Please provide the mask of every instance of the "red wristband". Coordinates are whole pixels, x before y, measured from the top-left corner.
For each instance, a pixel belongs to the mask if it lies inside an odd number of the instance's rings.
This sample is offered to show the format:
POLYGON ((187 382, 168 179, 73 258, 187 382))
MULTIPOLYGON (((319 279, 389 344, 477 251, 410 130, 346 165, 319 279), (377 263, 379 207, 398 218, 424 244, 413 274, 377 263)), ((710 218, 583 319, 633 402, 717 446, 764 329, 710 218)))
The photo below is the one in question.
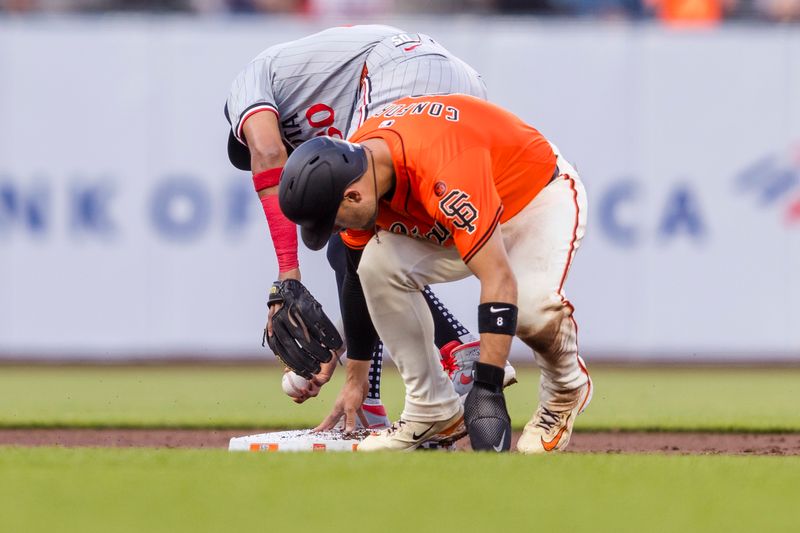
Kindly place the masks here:
POLYGON ((256 192, 279 184, 283 167, 277 167, 275 168, 269 169, 256 174, 253 177, 253 181, 256 192))
POLYGON ((294 223, 287 219, 280 209, 278 195, 274 194, 271 194, 261 197, 262 206, 265 213, 270 230, 270 234, 275 248, 280 273, 298 268, 299 264, 297 254, 298 244, 296 227, 294 223))

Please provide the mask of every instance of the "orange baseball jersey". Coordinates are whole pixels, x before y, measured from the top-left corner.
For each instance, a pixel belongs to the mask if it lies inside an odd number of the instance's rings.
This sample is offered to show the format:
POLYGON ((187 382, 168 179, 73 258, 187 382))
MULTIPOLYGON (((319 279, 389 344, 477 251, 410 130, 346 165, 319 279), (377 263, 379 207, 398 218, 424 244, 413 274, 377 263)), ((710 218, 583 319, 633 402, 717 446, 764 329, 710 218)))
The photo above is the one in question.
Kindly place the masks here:
MULTIPOLYGON (((524 208, 553 177, 556 166, 556 157, 547 140, 536 130, 511 113, 495 105, 470 96, 459 95, 408 97, 396 101, 369 118, 350 138, 351 143, 376 138, 383 139, 390 147, 396 176, 395 188, 391 198, 381 200, 376 225, 384 230, 430 240, 442 245, 455 245, 464 261, 469 262, 491 236, 498 224, 507 221, 524 208)), ((352 248, 363 248, 375 232, 348 229, 341 234, 345 244, 352 248)))

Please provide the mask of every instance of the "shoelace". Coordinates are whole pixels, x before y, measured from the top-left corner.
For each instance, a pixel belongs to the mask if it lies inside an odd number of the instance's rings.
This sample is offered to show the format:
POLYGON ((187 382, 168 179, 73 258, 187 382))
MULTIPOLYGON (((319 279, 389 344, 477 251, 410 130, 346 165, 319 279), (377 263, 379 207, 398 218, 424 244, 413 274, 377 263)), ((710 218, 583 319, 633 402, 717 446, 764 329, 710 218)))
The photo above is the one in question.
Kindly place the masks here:
POLYGON ((387 430, 387 435, 390 435, 398 431, 402 428, 402 426, 406 424, 406 422, 402 420, 398 420, 398 421, 393 423, 387 430))
POLYGON ((535 425, 542 428, 547 431, 551 431, 560 418, 558 414, 550 410, 546 406, 541 406, 542 413, 539 417, 539 422, 535 425))
POLYGON ((442 354, 440 361, 443 368, 450 378, 452 378, 454 373, 459 370, 458 360, 450 353, 447 354, 442 354))

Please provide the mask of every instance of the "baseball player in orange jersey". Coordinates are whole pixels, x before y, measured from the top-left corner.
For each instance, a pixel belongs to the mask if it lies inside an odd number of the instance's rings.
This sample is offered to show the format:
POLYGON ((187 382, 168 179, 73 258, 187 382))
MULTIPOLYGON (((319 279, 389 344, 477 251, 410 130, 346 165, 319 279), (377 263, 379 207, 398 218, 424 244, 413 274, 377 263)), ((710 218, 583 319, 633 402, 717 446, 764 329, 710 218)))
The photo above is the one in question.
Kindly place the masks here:
MULTIPOLYGON (((563 288, 568 271, 586 229, 586 192, 574 167, 539 132, 502 108, 466 95, 402 98, 370 117, 347 141, 317 139, 305 143, 290 157, 284 169, 279 194, 281 208, 289 218, 300 225, 303 240, 312 250, 322 247, 332 232, 342 229, 349 256, 348 277, 360 280, 361 298, 351 292, 342 307, 345 328, 371 320, 398 367, 406 387, 405 407, 398 423, 362 441, 359 451, 415 449, 424 441, 450 438, 462 431, 464 421, 474 449, 502 451, 510 449, 510 422, 502 390, 503 370, 514 334, 530 347, 541 370, 538 407, 516 446, 524 454, 561 450, 568 444, 576 416, 590 403, 593 385, 578 351, 577 326, 563 288), (481 353, 473 372, 475 382, 462 408, 451 382, 441 373, 433 339, 433 323, 421 292, 422 286, 461 279, 473 273, 481 282, 478 316, 481 353)), ((328 428, 344 413, 347 428, 353 427, 355 410, 362 402, 369 364, 351 360, 347 367, 347 379, 331 414, 318 428, 328 428)))

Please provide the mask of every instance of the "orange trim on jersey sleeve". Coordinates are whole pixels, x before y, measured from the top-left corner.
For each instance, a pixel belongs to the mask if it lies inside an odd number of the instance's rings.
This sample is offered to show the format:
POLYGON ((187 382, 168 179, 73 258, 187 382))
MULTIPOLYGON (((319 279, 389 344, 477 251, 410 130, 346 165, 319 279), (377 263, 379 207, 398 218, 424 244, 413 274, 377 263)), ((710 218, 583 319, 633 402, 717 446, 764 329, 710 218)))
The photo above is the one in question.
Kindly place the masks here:
POLYGON ((504 211, 503 206, 500 206, 491 225, 486 232, 463 257, 463 261, 467 263, 480 251, 493 234, 500 222, 501 217, 504 211))
POLYGON ((374 231, 370 230, 346 229, 340 233, 343 242, 349 249, 359 250, 363 249, 372 237, 374 235, 374 231))

